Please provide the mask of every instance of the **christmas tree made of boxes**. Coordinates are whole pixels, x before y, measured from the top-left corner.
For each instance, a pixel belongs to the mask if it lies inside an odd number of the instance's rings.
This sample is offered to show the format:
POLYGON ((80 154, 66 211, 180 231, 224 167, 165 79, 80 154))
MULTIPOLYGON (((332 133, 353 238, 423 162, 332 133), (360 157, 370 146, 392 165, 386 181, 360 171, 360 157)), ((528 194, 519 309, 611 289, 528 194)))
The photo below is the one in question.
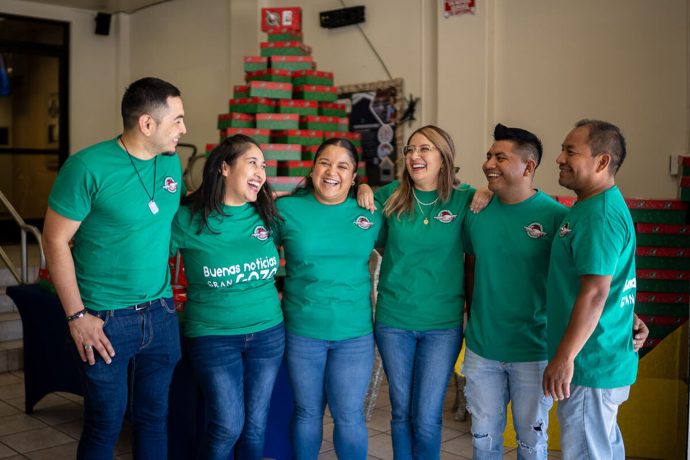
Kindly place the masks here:
MULTIPOLYGON (((245 85, 233 86, 233 96, 229 103, 229 113, 218 115, 218 127, 221 139, 237 134, 243 134, 251 137, 260 145, 265 157, 267 180, 276 192, 291 192, 311 170, 316 150, 323 140, 330 138, 346 138, 354 144, 361 156, 361 134, 350 132, 345 105, 337 103, 337 90, 333 83, 333 72, 319 71, 311 55, 311 48, 303 43, 303 35, 301 29, 301 8, 262 8, 262 31, 267 32, 268 40, 260 44, 260 56, 248 56, 244 57, 245 85)), ((365 163, 359 161, 357 174, 365 180, 365 163)), ((206 148, 208 154, 215 144, 208 144, 206 148)))

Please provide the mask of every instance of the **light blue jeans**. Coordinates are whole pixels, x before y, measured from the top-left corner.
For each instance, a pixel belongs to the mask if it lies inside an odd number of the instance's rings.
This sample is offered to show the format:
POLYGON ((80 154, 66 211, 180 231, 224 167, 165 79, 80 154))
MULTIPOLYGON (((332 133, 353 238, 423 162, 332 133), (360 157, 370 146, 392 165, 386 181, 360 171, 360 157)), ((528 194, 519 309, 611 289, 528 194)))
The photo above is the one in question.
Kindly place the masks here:
POLYGON ((508 402, 512 400, 512 412, 518 447, 517 456, 519 460, 545 460, 547 456, 547 432, 549 411, 552 405, 552 398, 544 396, 542 388, 542 376, 548 361, 524 362, 503 362, 486 359, 467 349, 462 370, 466 378, 465 393, 468 411, 472 414, 473 460, 496 460, 503 459, 503 433, 505 429, 508 402))
POLYGON ((399 329, 377 324, 375 330, 377 344, 388 380, 392 414, 391 428, 394 456, 395 460, 436 460, 440 458, 443 403, 452 371, 459 352, 462 339, 462 332, 460 328, 424 331, 414 331, 399 329))
POLYGON ((331 341, 304 337, 287 332, 286 337, 286 360, 288 373, 293 390, 294 400, 294 410, 292 426, 293 449, 296 460, 317 460, 323 436, 323 413, 327 402, 334 421, 333 441, 337 458, 345 460, 366 460, 368 447, 368 434, 364 413, 364 402, 370 381, 374 357, 374 342, 372 334, 345 340, 331 341))
POLYGON ((597 460, 625 460, 625 451, 622 436, 617 423, 617 414, 619 406, 628 399, 630 386, 608 389, 601 389, 579 386, 570 384, 570 398, 558 402, 557 412, 561 433, 562 460, 578 460, 582 459, 597 460))

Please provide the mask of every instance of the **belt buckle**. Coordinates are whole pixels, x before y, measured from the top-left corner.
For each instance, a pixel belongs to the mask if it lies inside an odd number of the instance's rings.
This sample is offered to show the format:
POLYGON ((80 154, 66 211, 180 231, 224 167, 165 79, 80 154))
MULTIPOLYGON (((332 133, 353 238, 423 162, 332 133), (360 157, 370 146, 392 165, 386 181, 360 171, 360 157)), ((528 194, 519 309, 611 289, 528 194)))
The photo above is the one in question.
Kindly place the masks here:
POLYGON ((134 311, 139 311, 144 309, 150 306, 151 302, 149 302, 151 301, 139 304, 138 304, 134 306, 134 311))

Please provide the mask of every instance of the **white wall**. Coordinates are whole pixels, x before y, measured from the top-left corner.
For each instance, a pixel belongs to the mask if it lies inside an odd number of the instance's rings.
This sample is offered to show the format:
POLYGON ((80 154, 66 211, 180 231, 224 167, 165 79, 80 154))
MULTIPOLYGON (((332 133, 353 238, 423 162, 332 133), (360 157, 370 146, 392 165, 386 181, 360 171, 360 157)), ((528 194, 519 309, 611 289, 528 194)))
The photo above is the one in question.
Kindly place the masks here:
POLYGON ((91 144, 114 136, 121 128, 119 113, 119 102, 123 89, 116 86, 116 53, 118 46, 118 35, 112 31, 117 29, 117 24, 111 30, 111 36, 98 36, 94 34, 95 24, 95 12, 15 0, 0 0, 0 11, 6 13, 69 22, 71 27, 70 48, 70 151, 74 152, 91 144))

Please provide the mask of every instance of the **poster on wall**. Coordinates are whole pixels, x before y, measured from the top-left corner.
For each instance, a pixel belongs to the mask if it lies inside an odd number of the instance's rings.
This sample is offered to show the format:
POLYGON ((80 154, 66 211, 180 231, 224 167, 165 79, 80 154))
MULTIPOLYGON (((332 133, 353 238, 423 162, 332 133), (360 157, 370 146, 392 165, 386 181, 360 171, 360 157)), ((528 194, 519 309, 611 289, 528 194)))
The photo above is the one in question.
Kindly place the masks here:
POLYGON ((451 16, 457 16, 467 14, 474 14, 475 10, 475 0, 442 0, 442 12, 443 16, 447 18, 451 16))
POLYGON ((397 152, 402 144, 402 129, 397 121, 401 108, 403 84, 402 79, 393 80, 344 86, 338 88, 339 98, 338 102, 346 105, 349 119, 349 131, 361 134, 362 159, 366 164, 366 174, 370 185, 382 185, 390 182, 396 178, 396 165, 399 156, 397 152))

